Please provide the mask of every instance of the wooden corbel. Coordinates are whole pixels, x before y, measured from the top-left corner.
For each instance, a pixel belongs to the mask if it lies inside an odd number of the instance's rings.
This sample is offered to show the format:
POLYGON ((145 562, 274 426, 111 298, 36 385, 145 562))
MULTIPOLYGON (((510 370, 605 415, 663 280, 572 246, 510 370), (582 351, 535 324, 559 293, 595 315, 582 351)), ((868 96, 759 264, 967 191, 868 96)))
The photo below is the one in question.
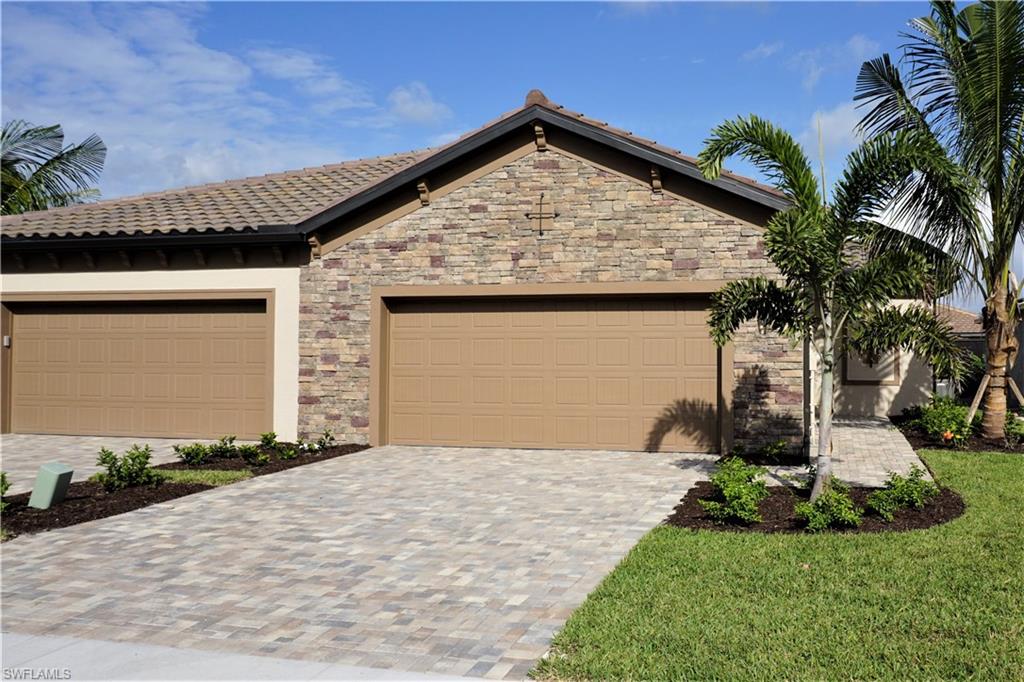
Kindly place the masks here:
POLYGON ((168 259, 165 251, 161 249, 155 249, 155 253, 159 264, 161 268, 168 268, 168 259))
POLYGON ((534 123, 534 130, 537 150, 541 152, 547 151, 547 146, 545 132, 541 125, 534 123))
POLYGON ((132 261, 130 256, 127 251, 123 250, 119 250, 118 253, 123 266, 127 268, 132 268, 132 261))
POLYGON ((19 271, 24 271, 26 267, 25 260, 20 253, 14 253, 13 256, 16 266, 19 271))
POLYGON ((61 265, 60 260, 56 253, 51 251, 47 253, 47 257, 51 266, 55 270, 61 270, 61 265))
POLYGON ((279 265, 283 265, 284 261, 284 255, 282 250, 279 246, 275 245, 272 248, 272 252, 275 263, 279 265))
POLYGON ((417 189, 419 193, 419 199, 422 206, 428 206, 430 202, 430 191, 426 179, 421 179, 417 185, 417 189))
POLYGON ((236 264, 241 265, 245 265, 245 255, 240 247, 232 247, 231 251, 233 253, 236 264))
POLYGON ((319 239, 316 235, 310 235, 307 240, 311 251, 311 257, 315 259, 320 258, 322 253, 321 243, 319 239))
POLYGON ((659 168, 656 166, 651 166, 651 180, 652 192, 660 195, 663 191, 662 180, 659 168))
POLYGON ((197 265, 202 267, 206 265, 207 261, 206 262, 205 252, 200 248, 194 248, 193 253, 195 257, 197 265))

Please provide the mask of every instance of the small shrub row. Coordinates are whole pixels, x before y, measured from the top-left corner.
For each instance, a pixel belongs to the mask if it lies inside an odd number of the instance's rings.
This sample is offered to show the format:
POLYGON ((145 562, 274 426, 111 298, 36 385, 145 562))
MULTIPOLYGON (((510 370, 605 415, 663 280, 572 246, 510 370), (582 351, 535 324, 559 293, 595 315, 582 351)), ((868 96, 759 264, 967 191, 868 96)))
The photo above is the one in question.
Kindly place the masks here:
POLYGON ((721 522, 735 520, 748 524, 758 522, 762 519, 757 506, 769 495, 764 478, 765 469, 759 466, 749 465, 737 457, 728 457, 720 463, 716 472, 709 478, 717 493, 715 500, 700 500, 700 504, 709 517, 721 522))
POLYGON ((336 444, 336 440, 330 430, 326 430, 315 442, 306 442, 299 438, 296 448, 279 442, 275 431, 261 434, 259 445, 251 444, 235 445, 236 436, 223 436, 218 442, 212 444, 194 443, 174 446, 174 451, 183 462, 193 466, 205 464, 210 460, 239 457, 252 466, 260 466, 268 463, 272 457, 268 451, 274 452, 281 460, 294 460, 301 454, 320 451, 336 444))
POLYGON ((0 471, 0 513, 6 508, 6 503, 2 501, 2 497, 6 495, 10 487, 10 484, 7 477, 7 473, 0 471))
POLYGON ((141 447, 134 445, 121 456, 106 448, 101 448, 97 461, 98 465, 105 468, 105 472, 101 472, 95 475, 94 479, 103 485, 108 492, 144 485, 159 485, 164 480, 150 464, 152 452, 148 445, 141 447))
POLYGON ((958 447, 978 430, 983 416, 979 410, 970 424, 966 423, 970 407, 959 403, 951 397, 936 396, 927 404, 912 408, 907 414, 910 419, 907 425, 922 432, 935 442, 958 447))
POLYGON ((850 490, 844 483, 833 477, 830 483, 814 502, 801 502, 796 504, 794 508, 795 516, 806 523, 808 530, 815 532, 832 529, 855 527, 859 525, 864 511, 856 506, 850 494, 850 490))
POLYGON ((871 494, 867 501, 870 508, 887 522, 891 522, 894 518, 895 512, 901 509, 910 508, 921 509, 932 499, 940 493, 937 485, 931 481, 924 479, 925 470, 915 465, 906 477, 893 473, 888 478, 884 488, 871 494))

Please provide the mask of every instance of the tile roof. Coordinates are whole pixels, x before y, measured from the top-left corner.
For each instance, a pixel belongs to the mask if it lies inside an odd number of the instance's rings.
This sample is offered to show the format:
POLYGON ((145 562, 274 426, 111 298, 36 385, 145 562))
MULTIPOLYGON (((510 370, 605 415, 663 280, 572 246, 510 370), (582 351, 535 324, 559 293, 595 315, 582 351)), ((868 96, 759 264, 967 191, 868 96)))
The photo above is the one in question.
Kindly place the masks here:
POLYGON ((983 328, 980 313, 976 313, 946 305, 939 304, 936 310, 938 317, 948 323, 956 334, 983 334, 983 328))
MULTIPOLYGON (((295 226, 407 169, 412 167, 534 106, 541 107, 694 166, 696 159, 681 152, 550 102, 539 90, 531 90, 522 107, 507 113, 441 147, 203 185, 188 187, 49 210, 4 217, 0 221, 3 237, 98 236, 244 231, 270 226, 295 226)), ((724 170, 723 176, 777 197, 785 198, 777 189, 724 170)))

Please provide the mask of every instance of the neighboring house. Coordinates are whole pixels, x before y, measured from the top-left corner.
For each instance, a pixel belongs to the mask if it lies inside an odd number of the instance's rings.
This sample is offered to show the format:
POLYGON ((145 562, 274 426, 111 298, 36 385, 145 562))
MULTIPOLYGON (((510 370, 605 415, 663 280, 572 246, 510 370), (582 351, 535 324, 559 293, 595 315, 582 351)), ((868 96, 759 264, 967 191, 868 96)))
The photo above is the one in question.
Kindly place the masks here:
POLYGON ((763 253, 762 226, 787 201, 773 189, 733 174, 707 182, 691 157, 564 109, 533 90, 524 106, 441 148, 138 196, 3 219, 3 333, 12 341, 3 351, 3 428, 17 432, 190 437, 253 436, 272 429, 287 439, 331 429, 341 440, 405 444, 719 451, 735 440, 754 445, 782 437, 799 443, 806 418, 803 348, 748 324, 721 350, 712 343, 705 323, 709 295, 728 280, 753 275, 778 275, 763 253))
MULTIPOLYGON (((855 355, 844 358, 837 395, 837 414, 848 417, 881 417, 900 414, 905 408, 929 401, 936 386, 935 378, 929 366, 909 352, 896 351, 885 356, 870 366, 855 355)), ((935 309, 940 318, 949 324, 960 339, 961 346, 984 356, 984 336, 979 315, 940 303, 935 309)), ((922 305, 922 302, 896 301, 895 305, 922 305)), ((975 380, 972 389, 965 384, 964 390, 971 389, 971 396, 978 385, 975 380)))

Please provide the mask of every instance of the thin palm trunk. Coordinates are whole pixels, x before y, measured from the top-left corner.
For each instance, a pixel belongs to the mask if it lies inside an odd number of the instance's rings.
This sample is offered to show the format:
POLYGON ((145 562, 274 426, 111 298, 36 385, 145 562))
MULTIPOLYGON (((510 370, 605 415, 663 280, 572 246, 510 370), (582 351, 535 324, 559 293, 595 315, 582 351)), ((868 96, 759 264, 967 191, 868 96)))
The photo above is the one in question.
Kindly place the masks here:
POLYGON ((831 440, 834 400, 834 385, 835 351, 832 339, 832 322, 830 314, 826 314, 824 321, 824 335, 821 362, 822 362, 820 396, 818 446, 815 477, 811 492, 811 501, 815 500, 820 494, 826 490, 832 476, 831 440))

